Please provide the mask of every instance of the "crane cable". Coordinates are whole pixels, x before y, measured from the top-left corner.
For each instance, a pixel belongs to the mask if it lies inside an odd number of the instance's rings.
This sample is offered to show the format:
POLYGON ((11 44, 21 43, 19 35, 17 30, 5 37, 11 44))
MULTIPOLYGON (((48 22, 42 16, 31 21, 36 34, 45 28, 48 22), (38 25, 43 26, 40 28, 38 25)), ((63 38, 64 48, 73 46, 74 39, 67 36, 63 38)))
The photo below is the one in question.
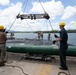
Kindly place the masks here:
POLYGON ((5 31, 8 33, 14 24, 16 20, 16 17, 13 22, 9 28, 8 31, 5 31))
POLYGON ((25 11, 28 2, 28 0, 25 0, 26 2, 24 2, 23 7, 24 7, 23 14, 25 11), (26 4, 25 4, 26 3, 26 4), (25 5, 25 6, 24 6, 25 5))
MULTIPOLYGON (((45 14, 46 12, 42 4, 41 5, 41 1, 39 0, 41 6, 44 12, 45 14)), ((52 29, 53 32, 54 30, 51 24, 50 20, 49 19, 49 23, 52 29)), ((55 32, 54 33, 55 35, 55 32)), ((52 36, 51 37, 52 39, 52 36)))
MULTIPOLYGON (((41 1, 39 0, 41 6, 44 12, 45 14, 46 12, 42 4, 41 5, 41 1)), ((53 32, 54 30, 51 24, 50 20, 49 19, 49 23, 52 29, 53 32)), ((55 32, 54 33, 55 35, 55 32)))
POLYGON ((45 14, 46 12, 40 0, 39 1, 39 2, 44 12, 45 14))
MULTIPOLYGON (((9 28, 6 32, 9 32, 10 28, 11 29, 15 22, 17 18, 15 18, 13 22, 9 28)), ((24 7, 26 1, 26 5, 27 4, 26 0, 24 0, 24 2, 22 8, 24 7)), ((21 9, 18 14, 21 14, 19 13, 23 10, 21 9)))
POLYGON ((31 30, 33 33, 33 31, 30 25, 26 19, 25 20, 27 24, 31 30))
POLYGON ((54 32, 54 36, 55 34, 55 33, 52 25, 49 19, 49 23, 51 27, 53 32, 54 32))
MULTIPOLYGON (((30 25, 25 18, 27 24, 31 30, 33 33, 33 31, 30 25)), ((28 0, 26 2, 26 4, 24 3, 25 6, 23 12, 24 14, 28 1, 28 0)))
MULTIPOLYGON (((44 12, 45 14, 46 12, 42 4, 41 5, 41 1, 39 0, 41 6, 44 12)), ((49 19, 49 23, 52 29, 52 31, 54 31, 53 26, 52 27, 51 23, 49 19)), ((54 34, 55 36, 55 31, 54 34)))

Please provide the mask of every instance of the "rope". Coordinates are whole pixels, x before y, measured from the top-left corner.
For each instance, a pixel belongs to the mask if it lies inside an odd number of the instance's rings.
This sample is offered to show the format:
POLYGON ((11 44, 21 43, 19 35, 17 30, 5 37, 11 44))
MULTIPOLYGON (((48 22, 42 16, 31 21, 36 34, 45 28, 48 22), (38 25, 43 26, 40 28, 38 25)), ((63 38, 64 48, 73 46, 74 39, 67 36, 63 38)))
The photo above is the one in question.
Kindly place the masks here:
POLYGON ((63 74, 68 75, 67 73, 63 72, 59 72, 58 75, 59 75, 63 74))
MULTIPOLYGON (((39 0, 41 6, 44 12, 45 14, 46 12, 42 4, 41 5, 41 1, 39 0)), ((49 23, 53 31, 54 31, 54 30, 51 24, 50 20, 49 19, 49 23)), ((52 41, 52 37, 51 35, 51 39, 52 41)), ((48 30, 48 25, 47 28, 48 30)), ((55 33, 54 32, 54 34, 55 34, 55 33)))
POLYGON ((16 67, 20 69, 24 75, 29 75, 25 73, 23 69, 19 66, 12 65, 8 65, 5 67, 14 67, 12 68, 16 67))
POLYGON ((26 2, 26 4, 24 3, 25 6, 23 12, 25 11, 28 1, 29 0, 25 0, 26 2))
MULTIPOLYGON (((9 28, 7 32, 9 32, 10 28, 11 29, 15 22, 17 18, 15 18, 15 19, 9 28)), ((24 7, 26 1, 26 5, 27 4, 26 0, 24 0, 24 2, 22 8, 24 7)), ((20 13, 22 9, 21 9, 18 14, 20 14, 20 13)), ((28 1, 29 0, 27 0, 27 1, 28 1)))
POLYGON ((51 27, 53 32, 54 32, 54 36, 55 34, 55 33, 50 21, 49 19, 49 23, 51 27))
MULTIPOLYGON (((4 67, 14 67, 12 68, 16 67, 20 69, 24 75, 29 75, 25 73, 23 69, 19 66, 12 65, 7 65, 4 67)), ((6 62, 9 64, 11 63, 8 63, 8 58, 9 60, 8 55, 8 51, 7 53, 6 62)), ((13 62, 14 61, 10 62, 13 63, 13 62)))
MULTIPOLYGON (((48 28, 48 24, 46 19, 47 31, 50 30, 48 28)), ((52 36, 51 35, 49 36, 50 32, 48 33, 48 37, 50 37, 51 37, 51 42, 52 40, 52 36)))
MULTIPOLYGON (((26 1, 26 0, 24 0, 22 8, 24 8, 24 12, 26 7, 25 5, 27 5, 27 2, 28 0, 26 1), (25 4, 26 3, 26 4, 25 4), (24 7, 25 6, 25 7, 24 7)), ((21 13, 22 9, 20 10, 21 13)))
POLYGON ((27 21, 26 18, 25 20, 27 24, 31 30, 33 33, 33 31, 30 25, 27 21))
POLYGON ((44 12, 46 13, 44 8, 43 5, 42 5, 40 0, 39 1, 41 6, 44 12))
MULTIPOLYGON (((40 0, 39 1, 41 6, 44 12, 46 13, 44 7, 42 5, 40 0)), ((49 23, 52 29, 53 32, 54 30, 51 24, 50 20, 49 19, 49 23)), ((54 33, 55 35, 55 32, 54 33)))
MULTIPOLYGON (((27 44, 31 42, 31 39, 30 41, 25 44, 27 44)), ((38 36, 37 36, 33 39, 35 40, 38 36)))
POLYGON ((15 19, 9 28, 7 32, 9 32, 9 31, 12 27, 14 24, 16 20, 16 17, 15 19))

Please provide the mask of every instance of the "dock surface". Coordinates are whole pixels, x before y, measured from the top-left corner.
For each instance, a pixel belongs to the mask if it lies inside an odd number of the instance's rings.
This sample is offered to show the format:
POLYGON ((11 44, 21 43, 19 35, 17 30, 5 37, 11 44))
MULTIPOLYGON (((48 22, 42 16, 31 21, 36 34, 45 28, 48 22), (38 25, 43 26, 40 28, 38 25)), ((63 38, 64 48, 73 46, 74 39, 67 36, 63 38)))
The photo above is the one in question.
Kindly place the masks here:
MULTIPOLYGON (((59 65, 60 63, 59 56, 53 56, 57 59, 55 61, 55 59, 51 61, 50 60, 46 61, 44 61, 37 59, 30 59, 20 58, 22 57, 26 54, 14 53, 12 53, 8 52, 7 55, 6 59, 7 61, 5 66, 1 67, 0 68, 0 75, 58 75, 59 72, 66 72, 68 75, 68 71, 60 70, 59 68, 60 66, 59 65)), ((76 75, 76 71, 75 73, 76 69, 76 58, 74 57, 67 57, 67 65, 69 69, 70 73, 70 75, 76 75)), ((64 75, 66 74, 62 74, 60 75, 64 75)))

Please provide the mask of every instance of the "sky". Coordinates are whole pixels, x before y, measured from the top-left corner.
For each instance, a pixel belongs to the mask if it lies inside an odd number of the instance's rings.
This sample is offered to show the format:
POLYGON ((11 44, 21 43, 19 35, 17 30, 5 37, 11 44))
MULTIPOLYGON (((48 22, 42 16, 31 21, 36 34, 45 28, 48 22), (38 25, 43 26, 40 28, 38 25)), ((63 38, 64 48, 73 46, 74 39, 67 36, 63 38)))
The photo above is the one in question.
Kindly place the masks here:
POLYGON ((0 25, 3 25, 7 30, 22 31, 46 31, 50 30, 48 31, 55 30, 60 30, 59 27, 59 23, 61 22, 65 22, 66 26, 64 27, 68 30, 72 30, 75 29, 76 31, 76 0, 0 0, 0 25), (45 13, 45 12, 49 14, 50 18, 49 20, 45 19, 35 19, 37 20, 23 19, 25 20, 17 19, 16 17, 19 13, 22 14, 38 14, 45 13))

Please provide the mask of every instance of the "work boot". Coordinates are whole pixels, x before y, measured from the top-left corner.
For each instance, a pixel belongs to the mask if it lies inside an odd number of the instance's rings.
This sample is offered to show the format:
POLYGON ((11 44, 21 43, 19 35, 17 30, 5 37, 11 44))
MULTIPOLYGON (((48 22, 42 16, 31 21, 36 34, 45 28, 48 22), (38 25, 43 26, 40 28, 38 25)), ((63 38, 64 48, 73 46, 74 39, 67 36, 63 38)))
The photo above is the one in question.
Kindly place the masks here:
POLYGON ((68 70, 68 68, 63 68, 61 67, 58 69, 63 70, 68 70))
POLYGON ((3 63, 6 63, 8 61, 3 61, 3 63))
POLYGON ((3 66, 5 66, 5 61, 1 61, 0 63, 0 67, 3 66))

